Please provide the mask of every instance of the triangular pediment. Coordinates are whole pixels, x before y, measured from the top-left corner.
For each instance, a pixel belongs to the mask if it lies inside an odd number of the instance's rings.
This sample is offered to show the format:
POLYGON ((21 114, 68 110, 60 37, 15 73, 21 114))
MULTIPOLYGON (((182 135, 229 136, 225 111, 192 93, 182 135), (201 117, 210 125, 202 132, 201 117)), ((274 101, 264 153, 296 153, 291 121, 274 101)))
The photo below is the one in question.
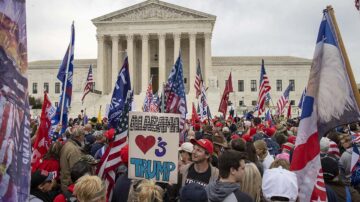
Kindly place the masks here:
POLYGON ((150 0, 143 2, 111 13, 91 20, 95 23, 106 22, 119 22, 140 21, 145 22, 143 21, 170 20, 168 21, 175 20, 211 20, 215 21, 216 16, 190 9, 172 4, 156 0, 150 0))

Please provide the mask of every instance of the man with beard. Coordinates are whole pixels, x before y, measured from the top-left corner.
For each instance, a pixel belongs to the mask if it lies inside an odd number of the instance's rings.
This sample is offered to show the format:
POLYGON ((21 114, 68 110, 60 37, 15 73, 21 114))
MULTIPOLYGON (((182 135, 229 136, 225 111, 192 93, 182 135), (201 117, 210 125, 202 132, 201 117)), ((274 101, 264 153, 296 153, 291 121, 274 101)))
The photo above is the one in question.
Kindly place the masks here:
POLYGON ((218 177, 219 172, 217 168, 213 167, 211 164, 211 156, 213 152, 213 145, 211 141, 207 139, 202 139, 198 140, 192 139, 191 142, 194 146, 192 154, 192 161, 194 162, 184 166, 180 169, 180 173, 182 174, 181 187, 185 186, 186 184, 195 183, 199 184, 205 187, 209 183, 216 180, 218 177))

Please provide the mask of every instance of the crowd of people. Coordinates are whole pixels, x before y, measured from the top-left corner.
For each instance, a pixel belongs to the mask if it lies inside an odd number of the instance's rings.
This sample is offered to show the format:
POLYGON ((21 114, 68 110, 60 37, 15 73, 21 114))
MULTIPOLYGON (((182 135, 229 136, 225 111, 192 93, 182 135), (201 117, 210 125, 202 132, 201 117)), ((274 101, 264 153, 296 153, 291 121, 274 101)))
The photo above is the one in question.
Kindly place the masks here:
MULTIPOLYGON (((217 117, 203 121, 196 120, 191 123, 189 119, 186 125, 186 139, 175 152, 179 153, 178 174, 178 184, 161 183, 150 180, 136 180, 128 178, 128 157, 129 145, 124 146, 119 152, 123 163, 116 170, 116 180, 111 201, 116 202, 125 201, 158 202, 165 201, 202 202, 209 201, 213 202, 248 201, 298 201, 298 189, 297 176, 290 169, 299 122, 299 118, 287 119, 280 117, 274 117, 273 121, 269 122, 255 116, 223 118, 217 117)), ((61 124, 55 130, 59 138, 52 143, 47 153, 43 157, 40 164, 32 168, 30 201, 85 201, 108 201, 106 196, 107 188, 103 180, 96 175, 96 171, 102 156, 108 145, 116 135, 115 129, 108 129, 106 117, 99 123, 95 116, 86 124, 80 114, 76 119, 69 119, 66 131, 61 134, 61 124)), ((342 126, 330 131, 320 140, 321 162, 328 201, 360 201, 360 186, 351 184, 350 178, 352 173, 350 169, 352 150, 352 143, 357 144, 352 137, 360 136, 360 128, 357 122, 348 126, 342 126)), ((32 123, 33 130, 32 141, 36 138, 38 122, 33 118, 32 123)))

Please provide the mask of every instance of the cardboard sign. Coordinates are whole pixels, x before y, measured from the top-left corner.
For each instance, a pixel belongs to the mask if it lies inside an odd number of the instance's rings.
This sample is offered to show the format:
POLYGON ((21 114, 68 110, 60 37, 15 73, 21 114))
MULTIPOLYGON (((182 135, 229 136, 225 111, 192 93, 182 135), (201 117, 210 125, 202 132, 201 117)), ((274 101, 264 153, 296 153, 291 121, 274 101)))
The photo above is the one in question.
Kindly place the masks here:
POLYGON ((175 184, 177 183, 178 165, 178 154, 179 134, 180 132, 179 127, 180 115, 178 114, 157 113, 137 112, 129 112, 129 166, 128 170, 129 178, 134 179, 150 179, 155 181, 175 184))

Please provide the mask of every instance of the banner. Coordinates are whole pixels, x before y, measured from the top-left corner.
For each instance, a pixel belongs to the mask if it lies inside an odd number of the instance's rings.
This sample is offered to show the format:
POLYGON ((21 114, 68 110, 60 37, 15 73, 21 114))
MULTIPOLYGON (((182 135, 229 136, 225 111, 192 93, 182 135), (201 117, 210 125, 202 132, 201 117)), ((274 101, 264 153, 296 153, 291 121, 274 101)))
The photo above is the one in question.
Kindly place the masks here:
POLYGON ((30 132, 30 117, 28 97, 28 88, 27 71, 28 67, 27 58, 26 10, 25 1, 2 0, 0 3, 0 14, 1 18, 0 25, 0 116, 0 201, 28 201, 30 186, 30 167, 31 155, 30 132))
POLYGON ((157 113, 135 112, 129 112, 129 164, 128 168, 129 178, 134 179, 151 179, 156 181, 175 184, 177 183, 178 167, 178 150, 180 127, 179 129, 180 119, 180 114, 157 113))

